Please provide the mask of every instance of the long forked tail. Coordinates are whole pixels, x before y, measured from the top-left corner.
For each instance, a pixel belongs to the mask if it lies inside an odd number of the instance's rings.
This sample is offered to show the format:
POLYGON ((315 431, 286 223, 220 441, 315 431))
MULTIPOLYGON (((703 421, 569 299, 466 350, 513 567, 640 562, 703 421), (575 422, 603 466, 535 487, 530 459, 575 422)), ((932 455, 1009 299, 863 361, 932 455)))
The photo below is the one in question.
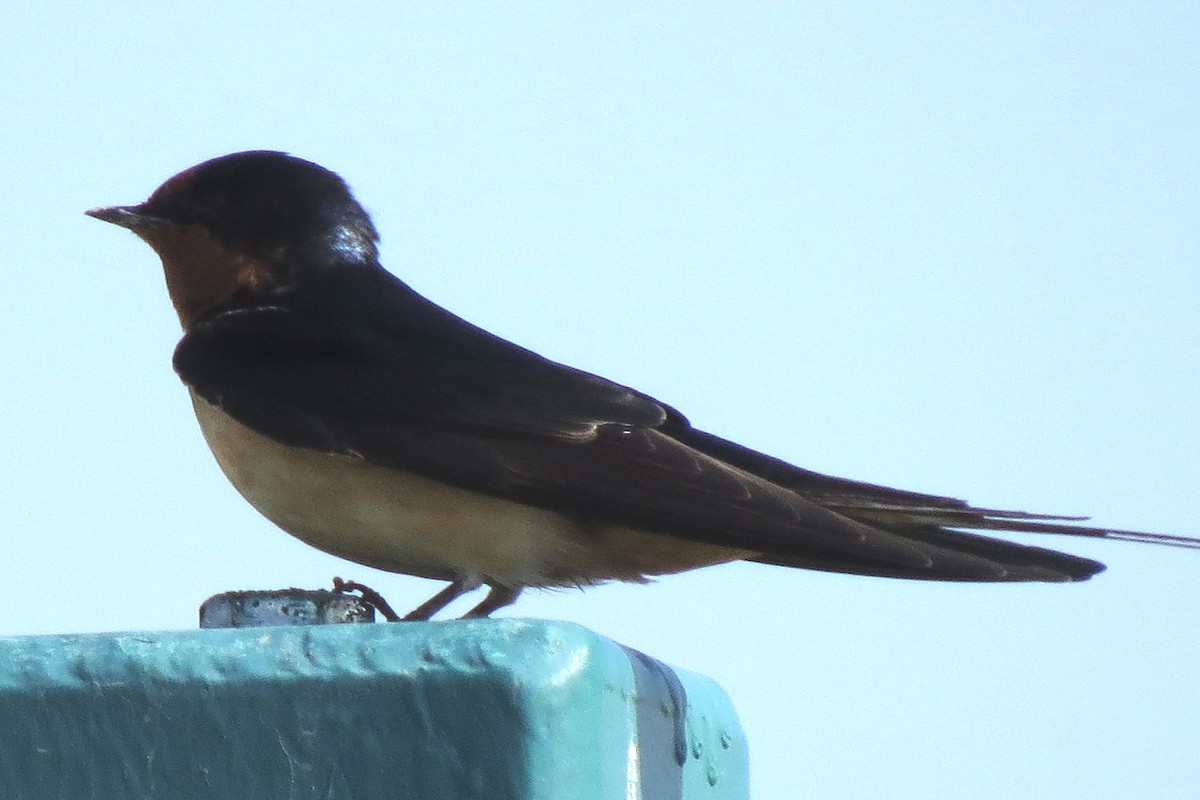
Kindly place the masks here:
POLYGON ((705 432, 679 424, 671 433, 689 446, 786 489, 811 502, 868 527, 903 537, 920 550, 928 564, 898 564, 885 560, 873 561, 868 553, 842 554, 789 547, 786 552, 764 553, 757 561, 821 570, 859 574, 946 581, 1083 581, 1105 569, 1099 562, 1045 548, 1019 544, 967 531, 987 531, 1046 534, 1106 539, 1200 549, 1199 538, 1080 525, 1088 518, 974 507, 962 500, 844 479, 806 470, 705 432))
POLYGON ((869 558, 843 558, 824 553, 815 559, 803 554, 764 555, 759 561, 828 571, 925 580, 991 582, 1066 582, 1086 580, 1106 568, 1100 562, 1050 549, 1016 543, 968 531, 987 530, 1020 533, 1051 534, 1128 541, 1200 549, 1200 540, 1194 538, 1069 524, 1085 519, 963 506, 954 510, 939 507, 889 506, 878 503, 825 502, 827 508, 866 525, 900 535, 921 549, 928 558, 928 565, 916 568, 883 562, 873 564, 869 558))
POLYGON ((952 527, 956 526, 974 529, 1055 534, 1145 543, 1193 549, 1200 549, 1200 539, 1174 535, 1085 526, 1070 523, 1087 521, 1088 517, 1047 515, 989 509, 967 509, 969 521, 957 523, 949 518, 939 524, 952 527))

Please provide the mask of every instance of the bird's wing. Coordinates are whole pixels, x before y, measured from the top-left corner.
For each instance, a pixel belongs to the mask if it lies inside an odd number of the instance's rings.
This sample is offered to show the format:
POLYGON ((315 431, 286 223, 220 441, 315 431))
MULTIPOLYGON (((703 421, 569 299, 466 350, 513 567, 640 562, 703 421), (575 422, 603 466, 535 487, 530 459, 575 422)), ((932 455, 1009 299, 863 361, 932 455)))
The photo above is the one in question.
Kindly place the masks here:
POLYGON ((976 513, 962 502, 819 476, 692 429, 679 413, 633 390, 547 360, 469 325, 420 297, 384 272, 330 278, 319 286, 252 302, 234 301, 196 320, 176 350, 175 368, 192 390, 248 427, 292 446, 352 456, 481 492, 609 524, 625 525, 755 553, 768 562, 854 573, 949 580, 1077 580, 1093 575, 1103 566, 1086 559, 941 528, 940 518, 903 512, 976 513))

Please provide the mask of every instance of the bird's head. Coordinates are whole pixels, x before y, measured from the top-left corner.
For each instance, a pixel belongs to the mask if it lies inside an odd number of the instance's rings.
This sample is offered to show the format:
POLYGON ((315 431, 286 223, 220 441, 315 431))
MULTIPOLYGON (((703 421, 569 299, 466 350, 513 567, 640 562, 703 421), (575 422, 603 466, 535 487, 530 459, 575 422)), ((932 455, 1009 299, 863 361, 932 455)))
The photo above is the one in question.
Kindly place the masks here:
POLYGON ((88 215, 130 229, 154 248, 162 259, 171 298, 185 328, 194 316, 240 292, 270 291, 289 286, 302 272, 356 264, 375 264, 378 235, 366 211, 357 202, 340 176, 313 163, 275 151, 250 151, 223 156, 187 169, 166 181, 142 204, 91 209, 88 215))

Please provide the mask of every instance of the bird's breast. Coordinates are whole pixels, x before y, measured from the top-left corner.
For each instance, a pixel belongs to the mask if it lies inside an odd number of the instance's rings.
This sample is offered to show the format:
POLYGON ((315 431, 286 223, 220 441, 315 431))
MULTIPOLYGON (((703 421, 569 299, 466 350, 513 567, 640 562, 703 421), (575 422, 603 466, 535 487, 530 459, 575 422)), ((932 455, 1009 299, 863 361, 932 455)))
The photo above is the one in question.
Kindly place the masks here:
POLYGON ((552 510, 529 506, 349 457, 287 446, 244 425, 192 392, 193 405, 205 439, 226 476, 253 507, 285 531, 326 552, 384 570, 443 579, 468 576, 511 586, 547 586, 595 583, 611 579, 642 581, 645 575, 669 573, 743 557, 744 553, 600 521, 578 520, 552 510))

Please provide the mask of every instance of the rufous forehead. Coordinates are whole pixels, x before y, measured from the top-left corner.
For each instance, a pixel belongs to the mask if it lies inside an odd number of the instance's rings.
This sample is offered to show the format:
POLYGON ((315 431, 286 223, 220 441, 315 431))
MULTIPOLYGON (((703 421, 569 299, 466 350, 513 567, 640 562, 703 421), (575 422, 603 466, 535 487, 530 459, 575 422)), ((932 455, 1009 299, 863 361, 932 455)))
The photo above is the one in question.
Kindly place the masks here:
POLYGON ((188 193, 196 182, 199 165, 183 171, 170 178, 157 188, 150 196, 146 202, 147 205, 152 205, 166 197, 188 193))

